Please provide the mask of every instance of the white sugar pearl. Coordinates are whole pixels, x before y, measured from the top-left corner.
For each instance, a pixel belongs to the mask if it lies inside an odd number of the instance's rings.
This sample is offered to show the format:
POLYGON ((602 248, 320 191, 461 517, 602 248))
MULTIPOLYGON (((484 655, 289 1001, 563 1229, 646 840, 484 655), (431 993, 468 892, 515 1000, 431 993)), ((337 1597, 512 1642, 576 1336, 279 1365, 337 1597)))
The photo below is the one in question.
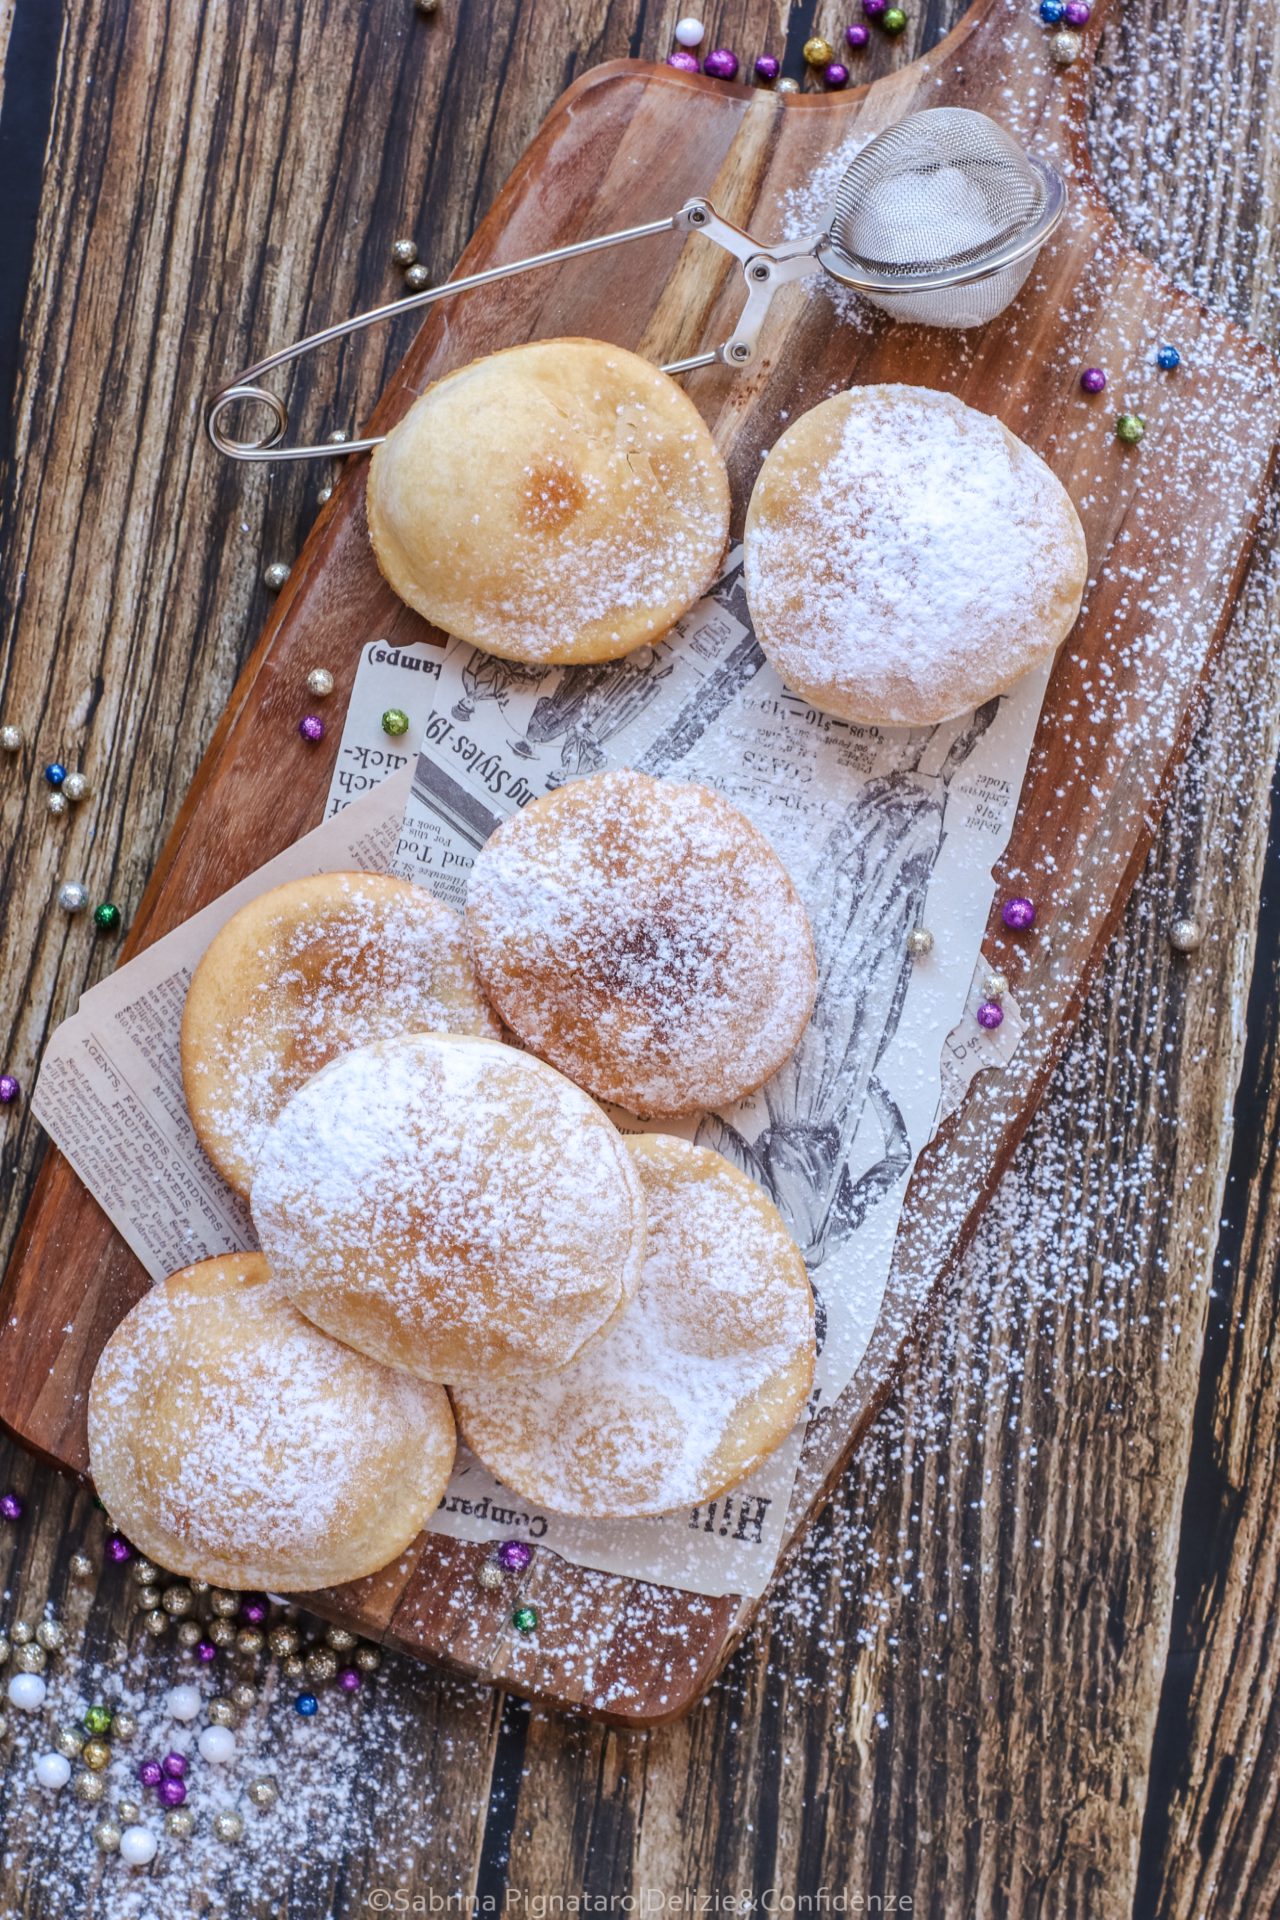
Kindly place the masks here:
POLYGON ((121 1836, 119 1850, 122 1859, 130 1866, 146 1866, 154 1859, 157 1851, 157 1840, 146 1827, 135 1825, 125 1829, 121 1836))
POLYGON ((675 26, 674 37, 678 45, 685 48, 692 48, 701 44, 705 30, 702 21, 694 17, 690 16, 681 19, 675 26))
POLYGON ((189 1722, 195 1719, 201 1711, 202 1697, 199 1689, 195 1685, 185 1684, 172 1689, 167 1698, 167 1708, 173 1718, 183 1722, 189 1722))
POLYGON ((47 1689, 45 1680, 37 1673, 17 1673, 11 1678, 8 1688, 8 1697, 12 1705, 24 1711, 33 1712, 39 1711, 44 1702, 47 1689))
POLYGON ((230 1762, 236 1752, 236 1736, 229 1727, 213 1725, 205 1728, 201 1733, 197 1743, 200 1754, 207 1761, 214 1764, 224 1764, 230 1762))
POLYGON ((35 1767, 36 1777, 42 1787, 60 1791, 70 1779, 71 1769, 69 1760, 59 1753, 49 1752, 38 1757, 35 1767))

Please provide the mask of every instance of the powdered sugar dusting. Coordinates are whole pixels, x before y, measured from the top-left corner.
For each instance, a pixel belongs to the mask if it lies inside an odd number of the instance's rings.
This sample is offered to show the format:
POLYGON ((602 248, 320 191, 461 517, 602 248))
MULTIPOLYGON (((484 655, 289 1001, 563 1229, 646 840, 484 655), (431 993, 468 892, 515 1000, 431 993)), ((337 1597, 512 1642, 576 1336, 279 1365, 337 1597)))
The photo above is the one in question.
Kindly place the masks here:
POLYGON ((643 1245, 643 1211, 635 1172, 617 1131, 587 1096, 536 1060, 495 1042, 417 1034, 353 1051, 332 1063, 291 1098, 265 1140, 252 1191, 253 1217, 273 1270, 304 1311, 328 1330, 388 1362, 443 1381, 535 1372, 567 1361, 635 1287, 643 1245))
POLYGON ((569 1368, 519 1386, 460 1392, 455 1398, 466 1439, 487 1465, 517 1491, 557 1511, 627 1517, 693 1505, 743 1475, 782 1439, 801 1409, 808 1378, 802 1363, 812 1350, 813 1305, 802 1262, 774 1209, 754 1187, 708 1151, 663 1138, 636 1143, 648 1214, 648 1245, 641 1283, 632 1302, 569 1368), (736 1416, 750 1422, 754 1446, 729 1433, 736 1416), (799 1364, 799 1375, 780 1382, 784 1370, 799 1364))
POLYGON ((466 924, 480 975, 503 1016, 525 1042, 593 1092, 635 1112, 665 1114, 718 1105, 760 1084, 791 1052, 812 1008, 817 977, 807 916, 780 861, 760 834, 734 808, 707 789, 620 770, 577 781, 505 822, 482 850, 471 877, 466 924))
POLYGON ((806 415, 780 441, 763 468, 752 502, 745 544, 745 584, 758 636, 772 662, 793 687, 830 712, 865 723, 929 724, 955 716, 1005 687, 1052 653, 1076 613, 1087 562, 1078 522, 1059 480, 1030 449, 1013 445, 998 422, 944 393, 884 384, 850 391, 806 415))

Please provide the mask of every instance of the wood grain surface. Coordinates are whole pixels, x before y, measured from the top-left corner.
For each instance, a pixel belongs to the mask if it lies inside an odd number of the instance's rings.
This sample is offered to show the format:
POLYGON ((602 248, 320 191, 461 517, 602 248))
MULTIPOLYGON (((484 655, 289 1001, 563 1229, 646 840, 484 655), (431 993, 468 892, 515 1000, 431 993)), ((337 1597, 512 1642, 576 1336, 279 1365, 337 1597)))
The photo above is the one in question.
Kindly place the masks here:
MULTIPOLYGON (((1191 767, 1066 1064, 954 1288, 966 1311, 945 1318, 838 1494, 832 1514, 705 1709, 686 1725, 646 1737, 579 1728, 396 1667, 413 1754, 360 1756, 397 1789, 343 1842, 327 1833, 238 1904, 244 1912, 358 1912, 390 1860, 420 1889, 842 1888, 911 1897, 916 1912, 1268 1912, 1279 1879, 1272 1821, 1275 1389, 1270 1370, 1275 929, 1261 895, 1276 744, 1273 615, 1264 553, 1218 675, 1191 767), (1212 935, 1192 962, 1171 957, 1163 936, 1173 901, 1196 901, 1212 935)), ((566 77, 605 53, 663 51, 669 20, 634 9, 448 6, 429 22, 399 8, 117 9, 66 17, 20 2, 12 19, 4 107, 40 124, 5 215, 34 234, 3 512, 7 632, 3 710, 37 738, 21 766, 5 765, 7 1064, 29 1082, 42 1038, 111 954, 48 904, 63 872, 132 907, 263 610, 261 564, 295 548, 319 475, 232 476, 197 452, 201 393, 255 349, 387 290, 390 239, 411 230, 442 272, 566 77), (67 826, 46 820, 35 766, 55 754, 89 769, 97 795, 67 826)), ((1267 337, 1274 263, 1265 215, 1276 172, 1261 9, 1182 23, 1131 6, 1106 41, 1099 116, 1139 240, 1267 337), (1152 165, 1151 144, 1195 142, 1183 165, 1152 165)), ((30 1515, 5 1541, 15 1605, 62 1593, 67 1552, 97 1525, 65 1487, 16 1460, 30 1515)), ((708 8, 714 39, 795 49, 815 14, 708 8)), ((379 335, 346 352, 342 385, 364 412, 403 343, 379 335)), ((36 1130, 11 1111, 4 1140, 9 1232, 31 1182, 36 1130)), ((10 1848, 0 1898, 41 1912, 37 1862, 10 1848)), ((103 1633, 119 1597, 104 1574, 93 1615, 103 1633)), ((323 371, 300 415, 322 426, 323 371)), ((876 62, 907 57, 877 40, 876 62)))

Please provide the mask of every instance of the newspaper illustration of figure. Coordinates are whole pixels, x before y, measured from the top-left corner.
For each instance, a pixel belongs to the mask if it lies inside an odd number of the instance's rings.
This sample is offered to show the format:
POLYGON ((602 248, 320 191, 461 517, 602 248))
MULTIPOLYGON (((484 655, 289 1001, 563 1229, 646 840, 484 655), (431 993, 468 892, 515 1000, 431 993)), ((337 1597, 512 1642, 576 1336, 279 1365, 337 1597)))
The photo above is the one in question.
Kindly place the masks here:
POLYGON ((871 1207, 909 1172, 915 1155, 899 1106, 876 1076, 879 1063, 895 1035, 910 973, 905 938, 917 920, 944 839, 949 784, 997 715, 998 698, 981 707, 947 748, 938 772, 926 772, 923 764, 940 729, 904 737, 900 764, 872 778, 832 831, 813 870, 824 897, 809 900, 820 975, 814 1014, 790 1061, 730 1120, 712 1114, 702 1124, 696 1137, 729 1156, 765 1188, 788 1221, 815 1279, 829 1254, 858 1229, 871 1207), (858 1135, 872 1128, 871 1144, 858 1135))
POLYGON ((545 676, 546 668, 509 661, 473 649, 469 659, 462 670, 462 692, 452 708, 453 718, 464 723, 472 718, 478 705, 487 701, 493 701, 500 711, 505 711, 510 694, 515 688, 535 684, 545 676))
POLYGON ((551 775, 548 784, 556 787, 566 780, 600 771, 610 762, 604 744, 634 720, 652 700, 673 669, 667 648, 643 647, 622 659, 590 667, 577 667, 564 673, 553 692, 537 700, 523 739, 513 740, 513 750, 523 758, 533 758, 535 748, 560 741, 560 771, 551 775))

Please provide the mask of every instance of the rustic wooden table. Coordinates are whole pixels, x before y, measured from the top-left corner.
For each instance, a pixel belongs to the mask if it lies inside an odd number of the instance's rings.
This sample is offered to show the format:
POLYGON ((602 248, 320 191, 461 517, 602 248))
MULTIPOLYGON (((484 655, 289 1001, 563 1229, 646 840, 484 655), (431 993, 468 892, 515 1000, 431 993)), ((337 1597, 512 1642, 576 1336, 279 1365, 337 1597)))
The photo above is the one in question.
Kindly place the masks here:
MULTIPOLYGON (((644 1737, 573 1724, 394 1661, 345 1734, 352 1811, 336 1822, 305 1752, 279 1762, 296 1801, 289 1839, 212 1893, 169 1879, 164 1911, 260 1915, 418 1911, 459 1892, 520 1908, 552 1894, 718 1899, 843 1897, 849 1911, 1090 1916, 1263 1914, 1280 1902, 1274 1694, 1280 1486, 1274 1335, 1277 904, 1264 879, 1277 854, 1271 793, 1280 735, 1271 536, 1264 534, 1189 762, 1079 1034, 953 1289, 968 1311, 943 1318, 745 1648, 688 1722, 644 1737), (1207 938, 1194 957, 1173 955, 1163 937, 1171 898, 1199 913, 1207 938)), ((262 569, 298 546, 326 469, 234 470, 210 454, 199 433, 202 396, 255 352, 399 290, 390 243, 411 233, 433 275, 444 275, 559 90, 598 59, 666 54, 676 9, 583 0, 444 0, 429 19, 400 0, 233 0, 222 6, 0 0, 7 54, 0 126, 0 358, 5 636, 0 718, 24 726, 31 746, 0 769, 5 826, 1 1065, 31 1084, 45 1036, 112 960, 112 945, 50 904, 65 876, 131 910, 267 606, 262 569), (48 818, 38 768, 52 757, 86 767, 94 795, 63 822, 48 818)), ((1280 97, 1268 84, 1280 26, 1261 0, 1209 10, 1128 0, 1103 46, 1092 112, 1099 175, 1136 239, 1170 271, 1278 344, 1280 97)), ((72 1660, 139 1640, 121 1571, 73 1583, 71 1553, 103 1554, 92 1502, 0 1443, 0 1482, 25 1498, 24 1518, 0 1531, 0 1624, 53 1603, 73 1630, 72 1660)), ((0 1916, 117 1911, 121 1881, 59 1850, 0 1744, 0 1916)), ((302 424, 355 423, 405 346, 405 322, 304 366, 291 388, 302 424)), ((781 53, 796 74, 805 37, 843 28, 838 7, 740 1, 702 8, 711 43, 781 53)), ((21 1105, 0 1121, 5 1248, 13 1239, 42 1145, 21 1105)), ((962 8, 931 0, 897 45, 874 36, 867 76, 934 42, 962 8)), ((161 1689, 172 1658, 164 1642, 151 1655, 161 1689)))

